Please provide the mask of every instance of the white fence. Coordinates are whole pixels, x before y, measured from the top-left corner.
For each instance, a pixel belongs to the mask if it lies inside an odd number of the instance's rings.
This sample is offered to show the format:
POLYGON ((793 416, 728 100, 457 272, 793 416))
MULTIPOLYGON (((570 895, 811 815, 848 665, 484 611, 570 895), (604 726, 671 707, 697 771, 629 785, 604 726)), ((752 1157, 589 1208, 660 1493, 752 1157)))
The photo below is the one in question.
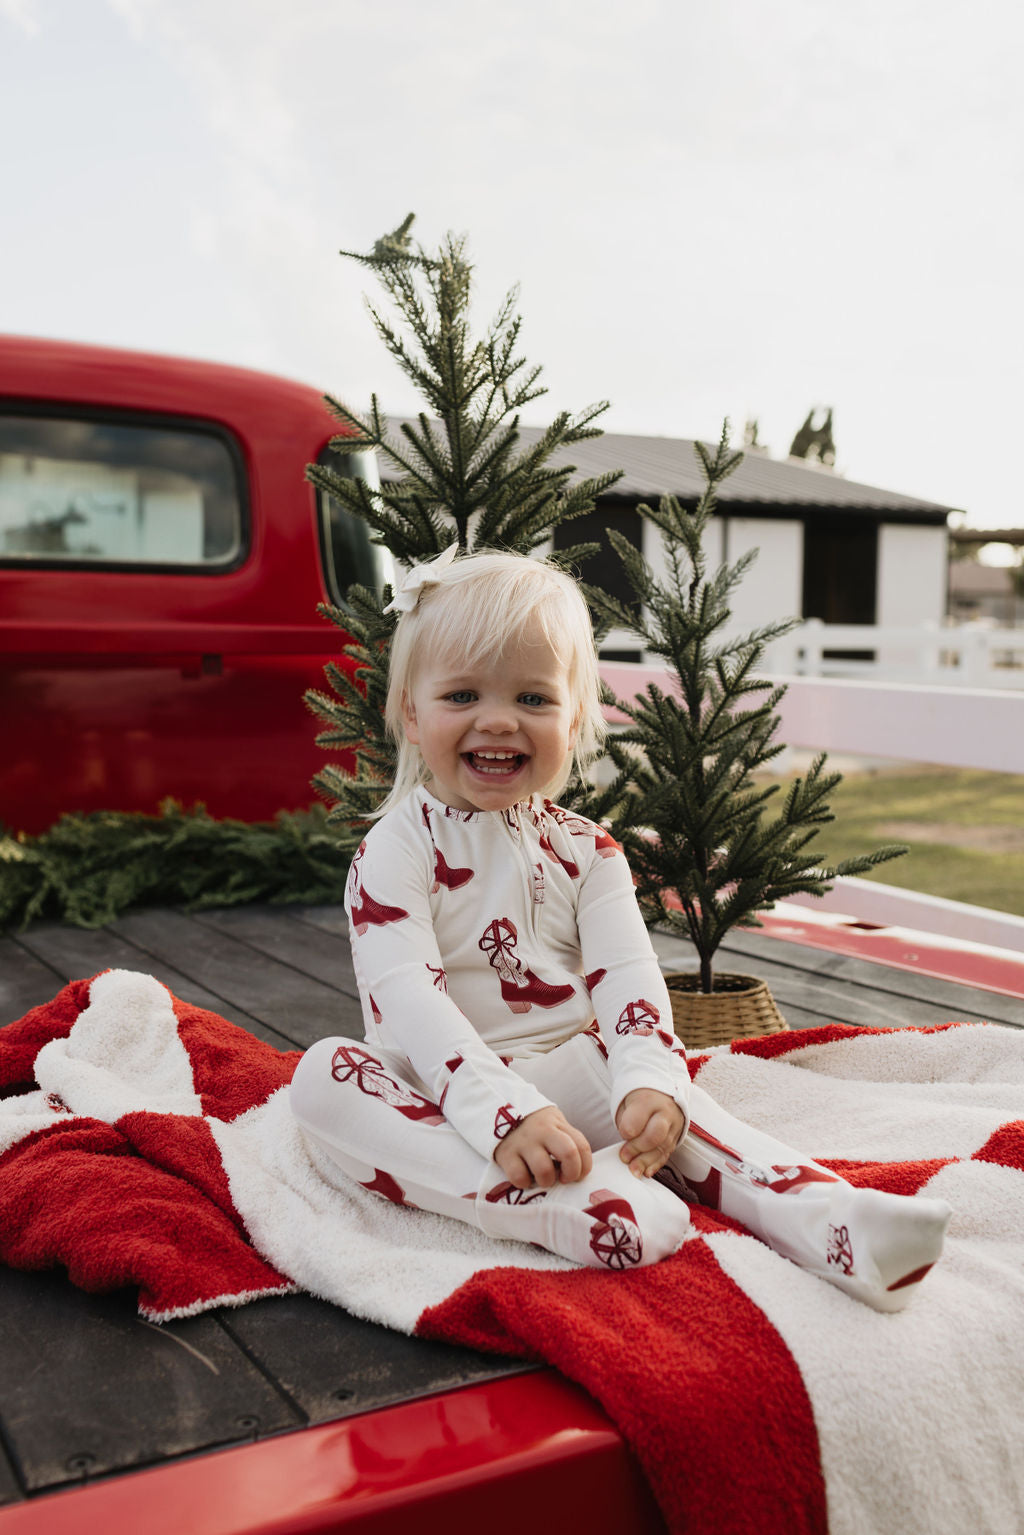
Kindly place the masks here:
POLYGON ((809 676, 846 677, 928 683, 971 688, 1024 689, 1024 629, 998 628, 971 624, 946 627, 937 625, 903 628, 868 625, 829 625, 813 618, 771 646, 767 663, 773 671, 809 676))
MULTIPOLYGON (((1024 774, 1024 695, 996 690, 772 674, 772 681, 788 685, 778 710, 781 720, 778 739, 793 747, 1024 774)), ((872 880, 844 878, 822 899, 795 897, 795 903, 844 914, 855 920, 909 928, 971 942, 1024 951, 1024 918, 928 896, 872 880)), ((661 667, 623 662, 601 662, 601 673, 621 697, 634 696, 651 679, 668 692, 668 673, 661 667)))

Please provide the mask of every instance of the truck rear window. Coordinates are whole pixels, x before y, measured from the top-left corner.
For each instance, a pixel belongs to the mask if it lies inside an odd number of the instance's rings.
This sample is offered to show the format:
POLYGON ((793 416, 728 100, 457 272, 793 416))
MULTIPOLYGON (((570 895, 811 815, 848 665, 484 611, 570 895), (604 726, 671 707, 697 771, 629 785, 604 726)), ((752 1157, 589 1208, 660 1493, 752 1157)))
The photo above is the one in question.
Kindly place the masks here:
POLYGON ((176 568, 180 570, 222 569, 236 563, 243 553, 244 524, 240 477, 233 448, 220 434, 177 422, 131 422, 7 410, 0 411, 0 562, 15 563, 176 568))

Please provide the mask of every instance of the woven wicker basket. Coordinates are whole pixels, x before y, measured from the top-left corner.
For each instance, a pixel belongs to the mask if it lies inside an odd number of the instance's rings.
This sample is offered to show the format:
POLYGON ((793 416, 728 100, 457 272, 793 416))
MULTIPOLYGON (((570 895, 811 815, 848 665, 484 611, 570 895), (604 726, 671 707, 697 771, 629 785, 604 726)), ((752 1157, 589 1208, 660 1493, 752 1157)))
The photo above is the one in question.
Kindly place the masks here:
POLYGON ((700 993, 697 973, 677 973, 664 976, 672 1002, 674 1030, 689 1050, 701 1050, 728 1043, 737 1038, 769 1034, 788 1028, 765 982, 751 976, 734 973, 715 973, 712 994, 700 993))

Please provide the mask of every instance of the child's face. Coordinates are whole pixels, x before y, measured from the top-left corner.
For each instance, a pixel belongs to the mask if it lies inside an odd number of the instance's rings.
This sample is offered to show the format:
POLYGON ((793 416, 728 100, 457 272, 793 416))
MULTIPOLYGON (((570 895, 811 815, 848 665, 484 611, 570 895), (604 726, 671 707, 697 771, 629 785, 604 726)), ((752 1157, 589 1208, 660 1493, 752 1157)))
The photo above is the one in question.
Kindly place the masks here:
POLYGON ((403 702, 403 721, 408 740, 418 746, 431 775, 430 790, 449 805, 462 810, 501 810, 551 786, 564 770, 577 734, 566 669, 539 633, 535 644, 528 630, 521 647, 497 661, 462 669, 458 660, 423 661, 410 697, 403 702))

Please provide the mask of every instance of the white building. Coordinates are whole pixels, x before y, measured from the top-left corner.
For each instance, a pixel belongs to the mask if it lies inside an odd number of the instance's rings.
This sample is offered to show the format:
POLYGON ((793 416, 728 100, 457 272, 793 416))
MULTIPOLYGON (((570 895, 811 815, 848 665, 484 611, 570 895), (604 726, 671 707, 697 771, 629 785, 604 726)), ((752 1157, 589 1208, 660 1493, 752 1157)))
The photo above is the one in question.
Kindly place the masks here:
MULTIPOLYGON (((947 613, 949 507, 849 481, 828 468, 798 459, 775 460, 754 448, 720 488, 718 509, 707 550, 710 565, 734 560, 754 546, 760 554, 733 596, 733 626, 742 630, 790 616, 821 619, 824 623, 914 629, 926 624, 941 625, 947 613)), ((692 440, 607 433, 564 450, 576 468, 575 481, 621 470, 621 477, 598 501, 593 512, 556 529, 555 547, 601 541, 604 552, 584 565, 584 578, 628 600, 631 594, 619 560, 606 541, 605 528, 615 528, 639 547, 656 569, 662 549, 657 529, 637 514, 637 506, 671 492, 688 507, 695 505, 704 487, 692 440)), ((638 659, 637 644, 631 636, 612 634, 601 652, 610 658, 638 659)), ((530 447, 543 436, 540 428, 520 427, 521 446, 530 447)), ((846 657, 874 659, 875 650, 843 650, 846 657)))
MULTIPOLYGON (((759 557, 734 594, 734 624, 742 629, 792 615, 820 619, 825 623, 907 628, 943 623, 947 610, 949 507, 850 481, 823 467, 795 459, 775 460, 756 450, 747 452, 739 468, 721 485, 708 561, 733 560, 754 546, 759 557)), ((637 515, 636 507, 670 492, 691 507, 702 493, 703 483, 692 440, 607 434, 570 450, 581 478, 620 468, 624 475, 598 503, 592 514, 561 526, 555 542, 564 545, 602 538, 605 527, 615 527, 640 546, 653 565, 661 554, 659 532, 637 515)), ((607 589, 625 591, 618 558, 610 551, 590 564, 584 574, 607 589)), ((524 428, 526 441, 535 434, 524 428)))

